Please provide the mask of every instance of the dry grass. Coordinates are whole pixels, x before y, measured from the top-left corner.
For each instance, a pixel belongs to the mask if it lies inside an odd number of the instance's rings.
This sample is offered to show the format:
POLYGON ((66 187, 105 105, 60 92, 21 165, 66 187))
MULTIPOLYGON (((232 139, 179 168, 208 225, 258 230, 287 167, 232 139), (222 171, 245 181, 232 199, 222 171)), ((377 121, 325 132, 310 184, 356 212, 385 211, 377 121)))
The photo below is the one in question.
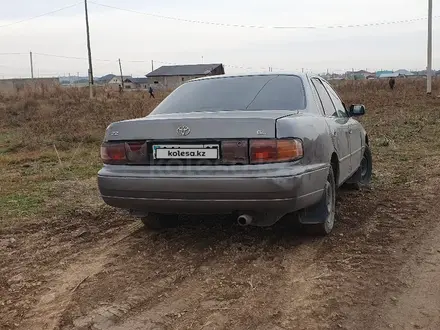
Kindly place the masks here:
POLYGON ((150 99, 146 92, 128 92, 123 95, 113 92, 98 91, 97 98, 91 101, 88 98, 88 93, 86 89, 56 89, 42 93, 34 93, 30 92, 19 95, 0 96, 0 131, 3 131, 2 145, 3 151, 13 151, 18 149, 30 151, 39 150, 56 145, 59 150, 67 150, 76 147, 75 143, 94 144, 101 142, 105 128, 113 121, 145 116, 163 99, 163 95, 159 94, 156 99, 150 99))

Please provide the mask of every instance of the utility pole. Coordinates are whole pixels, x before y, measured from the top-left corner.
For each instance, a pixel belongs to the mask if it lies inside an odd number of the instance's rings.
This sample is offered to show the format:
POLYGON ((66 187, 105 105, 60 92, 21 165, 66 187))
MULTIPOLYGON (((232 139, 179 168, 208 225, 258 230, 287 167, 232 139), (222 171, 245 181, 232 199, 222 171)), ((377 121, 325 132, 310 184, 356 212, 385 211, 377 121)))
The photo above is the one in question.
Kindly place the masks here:
POLYGON ((89 78, 90 98, 92 99, 94 95, 93 87, 94 83, 93 75, 92 60, 91 50, 90 39, 90 33, 89 26, 88 11, 87 0, 84 0, 85 10, 86 28, 87 38, 88 58, 89 64, 89 68, 88 72, 89 74, 89 78))
POLYGON ((151 60, 151 70, 154 71, 154 60, 151 60))
POLYGON ((34 79, 34 75, 33 62, 33 55, 31 50, 30 53, 30 62, 31 74, 31 78, 34 79))
POLYGON ((122 68, 121 61, 119 58, 119 63, 120 71, 121 79, 122 87, 124 90, 125 85, 124 87, 124 82, 122 68))
POLYGON ((429 96, 432 92, 432 15, 433 11, 432 4, 432 0, 428 0, 428 37, 427 58, 427 93, 429 96))

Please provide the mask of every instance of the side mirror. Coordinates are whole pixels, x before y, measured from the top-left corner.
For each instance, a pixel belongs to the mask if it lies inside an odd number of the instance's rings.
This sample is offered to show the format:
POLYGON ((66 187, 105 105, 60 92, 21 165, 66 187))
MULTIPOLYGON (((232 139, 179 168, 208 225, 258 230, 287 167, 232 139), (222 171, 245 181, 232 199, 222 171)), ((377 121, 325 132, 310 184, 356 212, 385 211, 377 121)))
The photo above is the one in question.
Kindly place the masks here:
POLYGON ((360 104, 356 104, 358 105, 351 105, 350 108, 349 112, 350 116, 356 117, 354 116, 360 116, 364 115, 366 110, 365 111, 365 106, 360 104))

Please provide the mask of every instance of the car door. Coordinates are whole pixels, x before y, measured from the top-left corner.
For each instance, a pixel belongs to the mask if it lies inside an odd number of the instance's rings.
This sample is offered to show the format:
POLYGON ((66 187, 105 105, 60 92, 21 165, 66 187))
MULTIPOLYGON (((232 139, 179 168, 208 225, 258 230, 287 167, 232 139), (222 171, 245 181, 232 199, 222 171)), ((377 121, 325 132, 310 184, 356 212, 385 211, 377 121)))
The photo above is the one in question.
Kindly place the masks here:
POLYGON ((356 120, 350 117, 342 100, 334 89, 324 80, 323 83, 329 93, 330 96, 337 109, 339 117, 343 117, 348 118, 349 132, 349 140, 350 146, 351 160, 352 170, 355 171, 360 165, 362 158, 363 153, 362 150, 362 133, 361 124, 356 120))
POLYGON ((347 117, 340 116, 336 107, 324 85, 322 80, 318 78, 312 78, 311 81, 316 91, 322 106, 323 112, 331 132, 333 141, 339 160, 339 184, 345 181, 350 175, 352 171, 351 158, 349 133, 350 127, 348 115, 347 117))

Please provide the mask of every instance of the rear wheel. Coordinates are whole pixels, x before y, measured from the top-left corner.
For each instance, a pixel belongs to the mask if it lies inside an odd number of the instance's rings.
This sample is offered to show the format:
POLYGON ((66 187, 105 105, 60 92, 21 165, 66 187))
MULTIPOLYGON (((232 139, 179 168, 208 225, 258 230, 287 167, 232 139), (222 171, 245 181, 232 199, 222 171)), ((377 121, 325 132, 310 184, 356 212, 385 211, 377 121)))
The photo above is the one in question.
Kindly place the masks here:
POLYGON ((361 173, 361 178, 359 182, 362 185, 368 185, 371 183, 372 175, 372 156, 371 151, 368 145, 366 145, 363 157, 361 161, 360 169, 361 173))
POLYGON ((163 214, 150 213, 148 216, 141 218, 141 220, 146 228, 148 229, 157 230, 174 227, 177 225, 178 221, 178 215, 170 214, 163 214))
POLYGON ((336 187, 333 168, 331 166, 325 183, 323 196, 318 203, 299 212, 299 219, 302 224, 306 225, 305 229, 310 233, 315 235, 324 236, 330 234, 333 229, 335 221, 336 199, 336 187))
POLYGON ((357 190, 364 186, 369 186, 371 182, 372 178, 372 156, 371 151, 368 145, 366 144, 365 149, 360 165, 358 169, 353 176, 351 180, 349 178, 348 182, 344 186, 348 188, 357 190))

